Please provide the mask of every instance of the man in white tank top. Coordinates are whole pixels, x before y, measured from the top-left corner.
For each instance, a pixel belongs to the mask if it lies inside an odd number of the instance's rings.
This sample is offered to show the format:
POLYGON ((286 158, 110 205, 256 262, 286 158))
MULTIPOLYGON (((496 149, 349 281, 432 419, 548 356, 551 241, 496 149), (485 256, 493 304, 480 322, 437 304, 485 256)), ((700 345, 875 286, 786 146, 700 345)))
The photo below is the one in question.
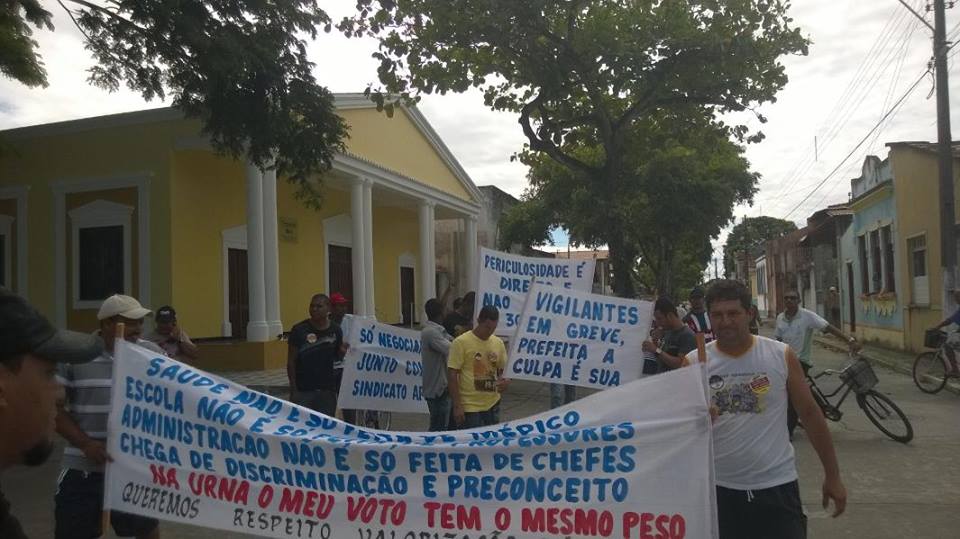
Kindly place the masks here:
POLYGON ((720 539, 801 539, 806 537, 806 518, 800 500, 794 452, 786 428, 788 402, 793 404, 821 461, 825 474, 822 490, 824 508, 833 499, 835 517, 843 512, 846 504, 846 491, 841 479, 832 440, 824 419, 807 385, 795 352, 783 343, 751 334, 749 329, 751 298, 749 290, 739 282, 724 280, 714 284, 706 294, 707 308, 716 340, 707 346, 709 382, 712 405, 716 418, 713 431, 720 539))

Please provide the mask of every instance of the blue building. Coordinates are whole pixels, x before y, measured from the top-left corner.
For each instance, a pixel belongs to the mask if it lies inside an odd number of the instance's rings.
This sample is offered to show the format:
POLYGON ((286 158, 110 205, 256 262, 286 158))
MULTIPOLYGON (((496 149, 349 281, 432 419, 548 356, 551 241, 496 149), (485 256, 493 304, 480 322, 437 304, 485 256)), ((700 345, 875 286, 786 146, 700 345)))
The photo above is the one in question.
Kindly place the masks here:
POLYGON ((864 160, 861 176, 851 180, 852 194, 848 206, 851 217, 849 224, 840 236, 839 276, 843 323, 845 330, 856 335, 859 339, 895 348, 904 348, 903 314, 897 299, 897 292, 902 286, 895 250, 896 240, 898 236, 893 171, 889 158, 882 160, 875 156, 869 156, 864 160))

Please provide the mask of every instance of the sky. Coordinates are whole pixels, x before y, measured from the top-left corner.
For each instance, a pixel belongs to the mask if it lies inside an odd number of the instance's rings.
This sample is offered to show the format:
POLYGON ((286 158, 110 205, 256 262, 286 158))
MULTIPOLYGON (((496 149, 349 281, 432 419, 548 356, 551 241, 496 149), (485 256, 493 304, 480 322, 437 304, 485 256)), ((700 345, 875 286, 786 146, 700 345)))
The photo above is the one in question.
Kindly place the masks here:
MULTIPOLYGON (((774 102, 758 108, 769 119, 766 124, 751 123, 767 136, 762 142, 747 146, 746 156, 761 179, 753 204, 736 208, 737 219, 762 215, 786 218, 802 226, 807 216, 826 205, 847 200, 851 178, 857 177, 866 155, 886 156, 885 143, 906 140, 936 140, 935 99, 927 96, 934 90, 929 74, 884 122, 879 121, 925 72, 932 51, 931 31, 896 0, 794 0, 789 16, 812 42, 808 56, 793 56, 783 59, 790 80, 774 102)), ((10 79, 0 78, 0 129, 164 106, 164 102, 146 102, 126 88, 112 94, 86 84, 87 70, 94 62, 82 46, 82 37, 56 2, 43 2, 54 15, 56 30, 35 32, 49 76, 49 88, 30 89, 10 79)), ((420 108, 477 185, 495 185, 518 197, 526 188, 526 167, 509 159, 525 142, 515 115, 487 110, 478 91, 423 98, 420 108)), ((376 79, 376 62, 371 57, 378 44, 372 39, 348 39, 335 32, 322 35, 308 47, 318 81, 335 92, 360 92, 376 79)), ((336 21, 353 11, 353 0, 332 0, 320 3, 336 21)), ((960 6, 947 12, 947 36, 960 40, 960 6)), ((951 122, 956 127, 960 121, 960 85, 951 80, 951 122)), ((925 11, 926 0, 906 0, 933 25, 933 15, 925 11)), ((718 256, 729 227, 714 242, 718 256)), ((957 58, 950 60, 950 76, 960 76, 955 66, 957 58)), ((554 234, 558 246, 566 246, 565 234, 554 234)))

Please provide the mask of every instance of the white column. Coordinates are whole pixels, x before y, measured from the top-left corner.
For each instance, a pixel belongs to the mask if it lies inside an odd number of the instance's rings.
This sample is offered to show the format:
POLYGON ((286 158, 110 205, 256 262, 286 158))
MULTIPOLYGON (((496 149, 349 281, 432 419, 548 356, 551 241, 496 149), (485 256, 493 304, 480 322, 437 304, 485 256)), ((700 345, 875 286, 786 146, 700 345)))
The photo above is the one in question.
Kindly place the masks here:
POLYGON ((247 340, 251 342, 264 342, 269 340, 270 332, 266 319, 266 311, 265 304, 266 300, 264 272, 264 252, 263 197, 263 179, 261 171, 252 163, 248 163, 246 167, 247 203, 248 284, 249 320, 247 327, 247 340))
POLYGON ((268 325, 270 337, 275 337, 283 332, 283 326, 280 313, 279 259, 278 244, 277 184, 276 173, 275 169, 263 172, 263 195, 262 199, 263 215, 263 233, 266 310, 266 321, 268 325))
POLYGON ((364 228, 364 209, 363 181, 359 178, 351 183, 351 200, 352 244, 351 248, 352 266, 353 298, 352 298, 354 314, 361 315, 367 315, 367 308, 365 282, 365 257, 362 245, 365 237, 364 228))
POLYGON ((419 259, 420 273, 420 294, 418 310, 421 314, 421 322, 427 321, 424 310, 425 303, 428 299, 436 297, 436 263, 434 251, 434 245, 435 207, 433 202, 424 200, 420 202, 419 213, 419 247, 420 255, 419 259))
POLYGON ((466 291, 476 290, 478 284, 477 280, 478 262, 477 216, 469 216, 464 219, 465 224, 464 253, 464 257, 466 269, 466 277, 467 281, 466 286, 466 291))
POLYGON ((363 183, 363 228, 364 236, 361 244, 363 248, 365 276, 365 290, 367 313, 370 316, 376 316, 375 303, 374 270, 373 255, 373 234, 372 211, 372 180, 368 178, 364 178, 363 183))

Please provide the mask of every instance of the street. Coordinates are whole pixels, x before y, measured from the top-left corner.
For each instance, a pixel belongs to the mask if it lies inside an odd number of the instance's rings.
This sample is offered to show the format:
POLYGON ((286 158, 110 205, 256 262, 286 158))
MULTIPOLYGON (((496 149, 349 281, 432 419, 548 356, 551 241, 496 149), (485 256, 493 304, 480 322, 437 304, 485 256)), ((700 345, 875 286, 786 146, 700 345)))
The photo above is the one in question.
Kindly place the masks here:
MULTIPOLYGON (((849 497, 846 514, 834 520, 820 508, 821 469, 815 453, 800 429, 795 437, 800 473, 801 494, 809 517, 810 538, 955 538, 960 532, 960 477, 957 466, 960 449, 960 397, 948 392, 928 396, 917 390, 909 377, 878 368, 879 390, 892 398, 908 415, 915 430, 915 439, 907 446, 888 439, 868 421, 851 395, 843 405, 844 416, 840 423, 830 423, 849 497)), ((2 478, 3 490, 31 538, 53 537, 53 494, 59 463, 52 461, 37 471, 19 467, 6 472, 2 478)), ((504 398, 503 416, 507 419, 523 417, 546 409, 549 400, 546 385, 516 381, 504 398)), ((163 523, 163 537, 217 539, 236 536, 230 533, 163 523)), ((846 362, 846 356, 817 347, 814 352, 817 368, 839 368, 846 362)), ((425 427, 426 418, 414 415, 395 415, 393 428, 411 430, 425 427)), ((840 380, 822 379, 821 388, 828 389, 840 380)))

